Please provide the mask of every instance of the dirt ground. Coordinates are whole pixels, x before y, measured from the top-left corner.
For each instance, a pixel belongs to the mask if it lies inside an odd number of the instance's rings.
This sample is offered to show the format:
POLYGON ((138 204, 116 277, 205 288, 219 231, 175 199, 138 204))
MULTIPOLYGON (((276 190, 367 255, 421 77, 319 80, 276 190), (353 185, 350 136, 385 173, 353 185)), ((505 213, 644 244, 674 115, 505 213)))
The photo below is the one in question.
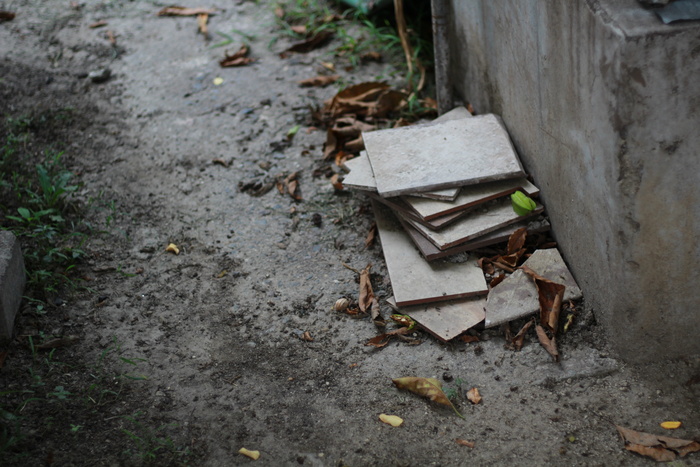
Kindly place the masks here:
MULTIPOLYGON (((683 426, 670 435, 685 438, 700 437, 698 358, 633 367, 613 358, 593 310, 586 310, 561 341, 562 363, 555 364, 530 334, 521 352, 505 349, 501 330, 481 332, 481 343, 441 343, 419 331, 420 346, 397 341, 380 350, 363 345, 379 332, 368 319, 356 319, 330 309, 339 297, 358 298, 357 277, 341 263, 360 269, 372 262, 372 282, 386 315, 391 288, 379 244, 366 250, 363 242, 373 220, 367 201, 352 193, 336 193, 327 178, 312 176, 322 158, 325 130, 311 131, 310 109, 336 93, 339 87, 300 88, 296 81, 317 75, 333 46, 283 59, 277 54, 291 43, 276 29, 272 1, 212 3, 221 9, 210 21, 210 30, 249 34, 254 65, 222 69, 217 61, 240 44, 214 48, 196 33, 196 19, 156 17, 162 3, 85 0, 76 9, 67 1, 5 0, 0 8, 18 13, 14 20, 0 23, 0 108, 6 118, 70 110, 71 118, 36 127, 37 141, 52 142, 65 150, 64 161, 84 184, 76 198, 86 204, 91 197, 101 200, 87 212, 96 229, 85 246, 90 256, 79 268, 88 289, 58 297, 47 315, 37 316, 31 303, 24 303, 0 376, 0 391, 26 390, 38 370, 73 395, 69 400, 27 404, 21 413, 23 438, 0 465, 242 465, 254 462, 238 453, 241 446, 262 452, 257 465, 367 466, 372 465, 636 465, 653 462, 625 450, 613 424, 663 435, 663 420, 683 420, 683 426), (431 376, 442 380, 464 416, 393 387, 391 377, 431 376), (300 170, 301 203, 273 190, 258 198, 239 191, 239 182, 268 179, 300 170), (75 344, 39 354, 39 368, 22 335, 77 336, 75 344), (108 66, 113 74, 107 82, 93 84, 85 74, 108 66), (404 425, 396 429, 377 420, 381 412, 403 417, 404 425), (471 405, 463 393, 476 386, 484 401, 471 405), (285 135, 295 124, 302 127, 290 143, 285 135), (171 241, 181 248, 178 256, 164 250, 171 241), (456 437, 474 442, 473 449, 456 443, 456 437), (89 28, 96 20, 106 20, 106 28, 89 28), (314 341, 301 339, 307 331, 314 341)), ((401 84, 391 65, 374 63, 341 72, 344 84, 378 80, 401 84)), ((698 465, 699 454, 692 454, 673 465, 698 465)))

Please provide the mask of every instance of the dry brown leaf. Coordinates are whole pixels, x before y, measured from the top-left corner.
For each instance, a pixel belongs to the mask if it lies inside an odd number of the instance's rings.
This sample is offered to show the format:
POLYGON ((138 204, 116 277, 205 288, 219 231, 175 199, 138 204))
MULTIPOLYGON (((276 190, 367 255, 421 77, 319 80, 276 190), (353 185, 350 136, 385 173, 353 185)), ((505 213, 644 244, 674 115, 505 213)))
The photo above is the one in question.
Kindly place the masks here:
POLYGON ((221 67, 236 67, 243 66, 247 65, 256 61, 256 59, 247 56, 249 52, 249 48, 245 45, 242 45, 238 51, 231 55, 225 54, 225 56, 219 63, 221 67))
POLYGON ((228 163, 222 158, 214 158, 213 160, 212 158, 212 163, 216 165, 216 164, 220 165, 224 167, 228 167, 228 163))
POLYGON ((370 280, 370 274, 371 264, 368 264, 365 269, 360 272, 360 292, 358 302, 359 307, 362 312, 367 312, 372 306, 372 301, 374 300, 374 296, 373 291, 370 280))
POLYGON ((344 188, 341 181, 339 179, 339 174, 334 174, 331 178, 330 180, 333 187, 337 190, 343 190, 344 188))
POLYGON ((304 341, 309 342, 313 342, 314 340, 309 331, 305 331, 302 335, 301 339, 304 341))
POLYGON ((170 6, 162 9, 156 14, 159 16, 195 16, 203 14, 211 15, 215 13, 215 9, 201 8, 188 8, 180 6, 170 6))
POLYGON ((516 351, 520 351, 522 348, 524 343, 524 339, 529 328, 534 324, 534 320, 526 322, 517 334, 511 341, 513 346, 516 351))
POLYGON ((288 194, 293 199, 297 201, 302 201, 298 180, 298 176, 299 172, 293 172, 285 177, 283 176, 278 176, 275 183, 279 193, 283 195, 288 194))
POLYGON ((537 274, 530 268, 524 266, 520 269, 534 279, 538 293, 540 308, 540 324, 556 334, 558 327, 558 323, 565 287, 564 285, 553 282, 537 274))
POLYGON ((197 20, 198 28, 199 32, 205 36, 209 35, 208 34, 208 27, 207 25, 209 17, 209 14, 205 13, 202 13, 197 15, 197 20))
POLYGON ((333 155, 338 149, 339 143, 332 129, 328 129, 327 134, 326 141, 324 144, 324 160, 330 160, 333 155))
POLYGON ((307 33, 307 27, 304 25, 293 25, 292 27, 291 25, 291 30, 295 33, 299 35, 305 36, 307 33))
POLYGON ((506 275, 502 273, 501 274, 493 278, 489 284, 490 287, 493 288, 495 287, 503 281, 506 277, 506 275))
POLYGON ((471 448, 474 448, 475 444, 474 442, 458 438, 454 440, 457 444, 471 448))
POLYGON ((459 416, 463 418, 456 408, 442 390, 441 388, 441 384, 436 378, 410 377, 404 377, 391 380, 398 389, 405 389, 443 405, 450 406, 459 416))
POLYGON ((99 20, 99 21, 93 23, 89 25, 89 28, 93 29, 105 26, 108 24, 107 21, 103 20, 99 20))
POLYGON ((381 62, 382 60, 382 55, 378 52, 374 51, 370 51, 370 52, 365 53, 360 56, 360 60, 364 62, 374 61, 375 62, 381 62))
POLYGON ((291 52, 306 53, 323 46, 333 37, 333 32, 329 30, 324 30, 301 42, 295 43, 280 54, 283 59, 289 56, 291 52))
POLYGON ((476 405, 480 403, 482 399, 478 390, 478 388, 474 387, 467 392, 467 398, 471 403, 476 405))
POLYGON ((285 11, 283 7, 278 5, 278 6, 275 7, 274 12, 275 16, 280 19, 283 19, 285 15, 285 11))
POLYGON ((360 121, 354 116, 344 116, 336 119, 332 128, 333 132, 338 136, 349 138, 355 138, 363 132, 372 131, 376 129, 376 126, 360 121))
POLYGON ((403 327, 378 335, 369 340, 365 345, 368 346, 373 346, 379 348, 385 347, 389 343, 393 337, 399 337, 404 335, 412 331, 407 327, 403 327))
POLYGON ((559 354, 556 345, 556 341, 554 336, 550 339, 544 329, 541 325, 536 325, 536 331, 539 341, 546 351, 551 355, 555 362, 559 362, 559 354))
POLYGON ((297 83, 303 87, 324 87, 334 83, 340 78, 340 75, 322 75, 300 81, 297 83))
POLYGON ((14 19, 16 15, 15 13, 9 11, 1 10, 0 11, 0 21, 9 21, 14 19))
POLYGON ((495 273, 495 269, 490 259, 485 257, 484 257, 477 259, 477 264, 482 270, 485 274, 491 274, 491 275, 495 273))
POLYGON ((349 152, 353 153, 357 153, 365 149, 365 146, 361 135, 359 137, 355 139, 345 143, 344 148, 349 152))
POLYGON ((522 249, 526 240, 527 236, 527 228, 523 227, 518 229, 510 235, 508 242, 507 249, 507 254, 510 255, 515 253, 522 249))
POLYGON ((377 231, 377 227, 376 223, 373 223, 369 230, 369 231, 365 239, 365 248, 369 248, 374 244, 376 236, 377 231))
POLYGON ((659 436, 626 428, 616 425, 616 427, 625 444, 626 449, 652 458, 660 462, 666 462, 675 460, 677 456, 683 457, 690 453, 700 451, 700 442, 693 440, 688 440, 663 436, 659 436))

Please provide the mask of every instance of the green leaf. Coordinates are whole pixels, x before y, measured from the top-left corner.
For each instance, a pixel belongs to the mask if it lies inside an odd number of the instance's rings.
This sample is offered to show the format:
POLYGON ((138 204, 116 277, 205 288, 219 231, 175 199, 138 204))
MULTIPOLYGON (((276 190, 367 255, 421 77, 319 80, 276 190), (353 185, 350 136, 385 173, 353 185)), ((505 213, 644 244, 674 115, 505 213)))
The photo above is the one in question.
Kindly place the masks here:
POLYGON ((528 214, 533 211, 536 207, 536 203, 530 198, 521 191, 517 191, 511 195, 512 205, 514 212, 519 216, 524 216, 528 214))
POLYGON ((18 213, 25 219, 30 219, 31 217, 31 213, 27 208, 21 207, 17 209, 18 213))

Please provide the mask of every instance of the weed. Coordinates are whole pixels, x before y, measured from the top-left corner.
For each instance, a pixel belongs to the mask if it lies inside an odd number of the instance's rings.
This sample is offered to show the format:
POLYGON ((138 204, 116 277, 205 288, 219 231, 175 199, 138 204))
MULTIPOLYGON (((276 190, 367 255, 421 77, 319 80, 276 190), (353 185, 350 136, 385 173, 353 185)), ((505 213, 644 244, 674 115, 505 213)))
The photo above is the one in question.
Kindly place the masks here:
MULTIPOLYGON (((23 248, 29 289, 33 292, 33 299, 43 302, 48 295, 56 294, 61 287, 68 286, 73 288, 77 285, 70 277, 70 272, 86 254, 82 248, 87 236, 79 219, 75 219, 76 208, 71 202, 71 196, 80 188, 80 184, 73 182, 74 175, 63 165, 62 159, 65 153, 48 150, 37 158, 24 146, 31 136, 29 132, 36 123, 32 120, 22 118, 6 120, 7 134, 0 143, 0 167, 2 174, 0 181, 0 197, 6 204, 0 205, 0 211, 5 215, 0 228, 12 231, 19 239, 23 248)), ((60 111, 50 118, 64 118, 60 111)))
POLYGON ((162 462, 184 461, 191 454, 188 448, 178 446, 165 431, 179 426, 175 423, 161 425, 156 428, 152 428, 141 422, 138 418, 143 414, 139 411, 132 416, 122 416, 124 420, 128 421, 131 429, 122 428, 121 430, 133 443, 134 447, 127 450, 125 454, 132 457, 136 456, 149 463, 159 460, 162 462))

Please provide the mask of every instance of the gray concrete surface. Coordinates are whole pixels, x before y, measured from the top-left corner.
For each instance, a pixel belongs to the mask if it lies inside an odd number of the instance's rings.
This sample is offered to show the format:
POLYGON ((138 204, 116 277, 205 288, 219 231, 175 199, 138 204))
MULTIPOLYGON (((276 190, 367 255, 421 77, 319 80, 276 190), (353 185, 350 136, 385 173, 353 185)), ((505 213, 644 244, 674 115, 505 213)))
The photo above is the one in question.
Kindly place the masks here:
POLYGON ((561 249, 585 295, 588 304, 596 311, 619 355, 633 362, 700 353, 699 268, 700 197, 698 148, 700 144, 700 21, 665 26, 652 11, 643 9, 635 0, 590 0, 575 2, 549 2, 534 0, 507 2, 451 0, 450 50, 452 57, 451 79, 458 95, 471 102, 478 113, 491 112, 502 115, 526 169, 540 189, 561 249))
POLYGON ((14 234, 8 231, 0 231, 0 340, 9 339, 12 335, 14 320, 20 304, 25 282, 24 263, 20 246, 14 234))

